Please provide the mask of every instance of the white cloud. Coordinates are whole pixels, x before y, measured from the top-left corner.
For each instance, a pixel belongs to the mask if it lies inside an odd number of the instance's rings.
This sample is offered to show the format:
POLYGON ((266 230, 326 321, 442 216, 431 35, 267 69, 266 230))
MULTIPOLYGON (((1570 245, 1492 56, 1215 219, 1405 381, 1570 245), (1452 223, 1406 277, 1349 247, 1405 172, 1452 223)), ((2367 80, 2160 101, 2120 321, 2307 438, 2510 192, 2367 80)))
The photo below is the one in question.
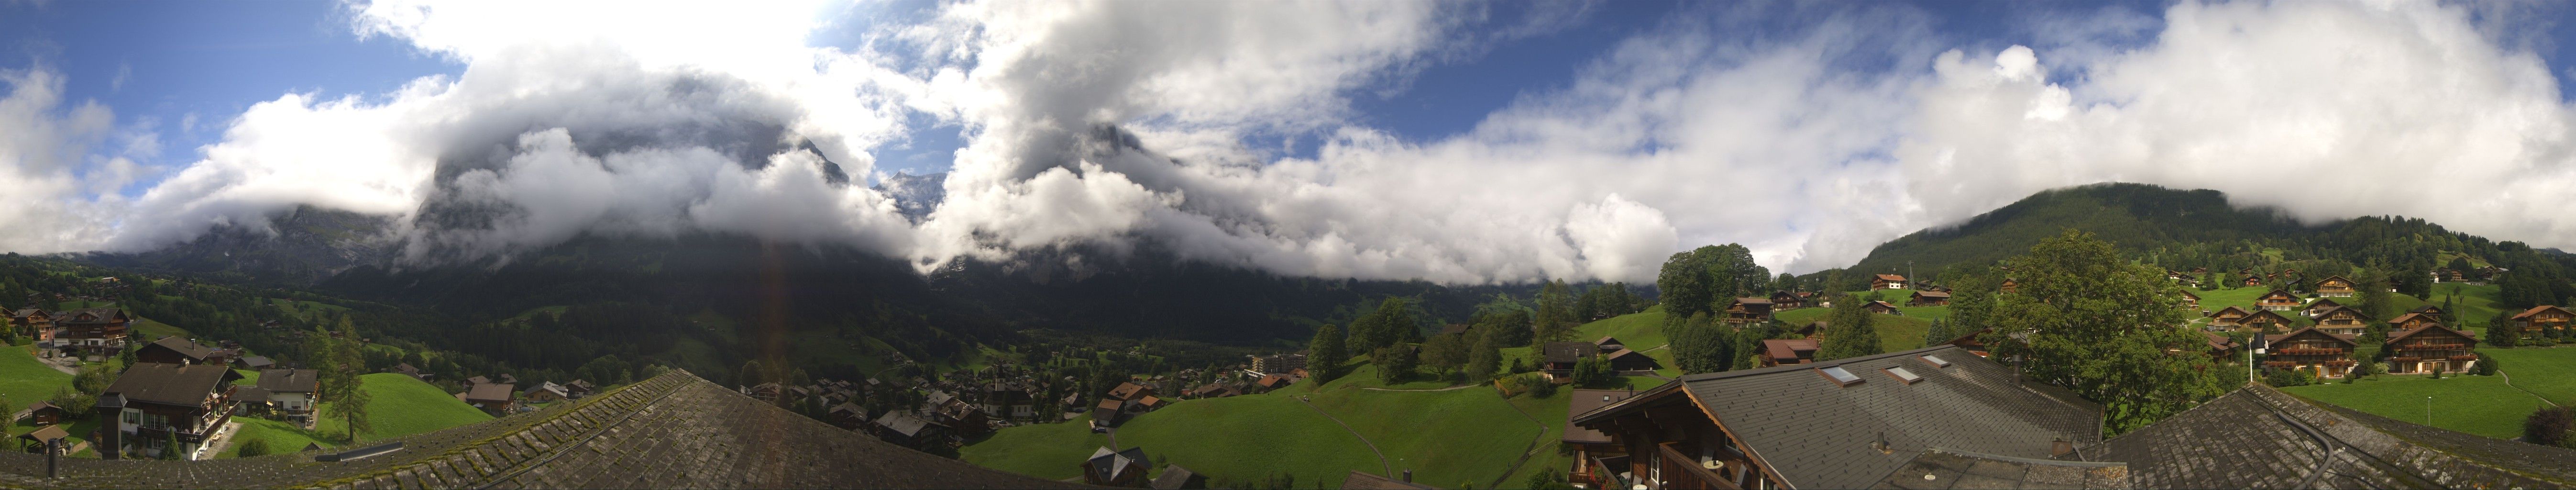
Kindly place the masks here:
MULTIPOLYGON (((326 101, 291 93, 240 114, 204 156, 135 199, 81 196, 149 173, 95 150, 116 133, 104 108, 65 105, 51 74, 13 74, 0 114, 0 153, 13 177, 46 183, 32 205, 0 209, 0 224, 74 232, 0 238, 0 246, 22 251, 147 248, 193 237, 212 223, 249 223, 298 203, 399 217, 414 261, 501 257, 587 233, 652 237, 702 231, 864 247, 932 269, 961 256, 1006 261, 1024 252, 1079 244, 1125 251, 1148 239, 1184 258, 1297 275, 1476 283, 1553 278, 1647 281, 1669 252, 1705 243, 1743 242, 1774 269, 1806 271, 1848 264, 1898 234, 1964 219, 2043 189, 2113 180, 2212 188, 2315 219, 2389 213, 2425 217, 2461 230, 2549 246, 2576 246, 2576 219, 2557 203, 2576 186, 2568 107, 2548 65, 2471 7, 2415 3, 2177 4, 2157 22, 2116 6, 2091 17, 2037 21, 2038 39, 1997 50, 1941 50, 1935 20, 1904 6, 1786 7, 1802 25, 1742 34, 1758 21, 1681 18, 1636 33, 1553 89, 1529 92, 1459 136, 1413 142, 1355 123, 1352 101, 1463 53, 1486 53, 1459 23, 1482 12, 1449 4, 1406 2, 968 2, 944 4, 923 24, 879 26, 858 49, 809 48, 817 4, 381 3, 352 6, 358 33, 393 37, 469 65, 461 76, 422 78, 397 93, 326 101), (918 225, 901 218, 886 195, 829 177, 879 175, 872 153, 907 140, 920 119, 966 129, 942 206, 918 225), (1313 158, 1280 158, 1243 141, 1285 134, 1324 137, 1313 158)), ((1498 23, 1543 31, 1563 26, 1531 18, 1498 23)), ((1747 6, 1718 14, 1779 13, 1747 6)))

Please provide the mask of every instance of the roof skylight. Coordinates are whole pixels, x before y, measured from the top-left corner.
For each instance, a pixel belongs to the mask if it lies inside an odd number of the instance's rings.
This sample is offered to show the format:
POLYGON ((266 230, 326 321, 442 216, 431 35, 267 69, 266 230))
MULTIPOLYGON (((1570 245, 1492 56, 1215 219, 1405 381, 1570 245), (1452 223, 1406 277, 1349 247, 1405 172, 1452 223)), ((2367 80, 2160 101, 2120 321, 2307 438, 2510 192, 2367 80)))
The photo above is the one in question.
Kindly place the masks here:
POLYGON ((1819 372, 1841 386, 1847 386, 1863 382, 1860 378, 1839 366, 1819 368, 1819 372))
POLYGON ((1921 380, 1921 376, 1917 375, 1902 367, 1890 367, 1883 370, 1907 384, 1911 384, 1921 380))
POLYGON ((1923 355, 1920 358, 1940 368, 1950 367, 1951 363, 1934 355, 1923 355))

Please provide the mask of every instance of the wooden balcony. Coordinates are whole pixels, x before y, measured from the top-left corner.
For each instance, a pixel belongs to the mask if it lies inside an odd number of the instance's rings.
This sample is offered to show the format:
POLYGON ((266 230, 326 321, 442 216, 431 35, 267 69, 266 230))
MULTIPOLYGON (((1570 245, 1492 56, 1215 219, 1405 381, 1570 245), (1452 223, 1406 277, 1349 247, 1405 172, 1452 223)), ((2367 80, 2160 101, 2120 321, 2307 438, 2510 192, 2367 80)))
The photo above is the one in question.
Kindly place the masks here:
POLYGON ((2275 351, 2276 354, 2285 355, 2334 355, 2338 356, 2348 354, 2349 350, 2341 348, 2294 348, 2282 348, 2275 351))
MULTIPOLYGON (((1741 486, 1734 481, 1704 466, 1695 458, 1677 450, 1674 442, 1658 444, 1656 455, 1657 474, 1661 480, 1653 487, 1658 490, 1740 490, 1741 486)), ((1721 451, 1721 457, 1715 460, 1722 462, 1720 467, 1750 468, 1746 459, 1726 457, 1734 455, 1729 451, 1721 451)))
POLYGON ((1626 455, 1605 457, 1591 457, 1584 465, 1583 472, 1574 478, 1575 482, 1586 483, 1593 489, 1606 490, 1624 490, 1632 487, 1628 480, 1620 478, 1615 468, 1625 467, 1628 463, 1626 455))

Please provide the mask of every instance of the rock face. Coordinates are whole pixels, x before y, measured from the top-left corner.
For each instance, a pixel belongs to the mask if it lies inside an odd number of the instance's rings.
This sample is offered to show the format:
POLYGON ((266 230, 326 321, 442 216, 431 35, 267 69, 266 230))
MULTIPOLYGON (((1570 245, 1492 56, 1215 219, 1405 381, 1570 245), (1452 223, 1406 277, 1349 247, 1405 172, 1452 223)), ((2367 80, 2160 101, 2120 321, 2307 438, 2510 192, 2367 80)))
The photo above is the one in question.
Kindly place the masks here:
POLYGON ((1068 488, 1076 485, 1001 472, 906 449, 782 410, 677 370, 634 385, 548 409, 445 430, 373 442, 403 442, 402 450, 348 462, 316 463, 313 452, 197 462, 65 459, 58 478, 46 479, 44 457, 16 452, 0 454, 0 486, 35 488, 733 488, 1068 488))

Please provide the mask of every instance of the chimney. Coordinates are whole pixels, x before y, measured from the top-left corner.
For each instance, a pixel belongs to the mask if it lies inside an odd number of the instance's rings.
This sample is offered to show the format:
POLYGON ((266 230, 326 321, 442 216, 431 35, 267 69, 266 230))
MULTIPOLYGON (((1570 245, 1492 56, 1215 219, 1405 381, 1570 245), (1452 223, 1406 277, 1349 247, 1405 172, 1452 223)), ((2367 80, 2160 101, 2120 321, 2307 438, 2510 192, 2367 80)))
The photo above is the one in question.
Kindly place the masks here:
POLYGON ((44 451, 46 455, 46 478, 51 479, 58 477, 58 461, 60 453, 60 449, 61 439, 58 438, 45 441, 44 451))
POLYGON ((1413 481, 1413 473, 1411 469, 1401 471, 1401 477, 1403 482, 1409 483, 1413 481))

